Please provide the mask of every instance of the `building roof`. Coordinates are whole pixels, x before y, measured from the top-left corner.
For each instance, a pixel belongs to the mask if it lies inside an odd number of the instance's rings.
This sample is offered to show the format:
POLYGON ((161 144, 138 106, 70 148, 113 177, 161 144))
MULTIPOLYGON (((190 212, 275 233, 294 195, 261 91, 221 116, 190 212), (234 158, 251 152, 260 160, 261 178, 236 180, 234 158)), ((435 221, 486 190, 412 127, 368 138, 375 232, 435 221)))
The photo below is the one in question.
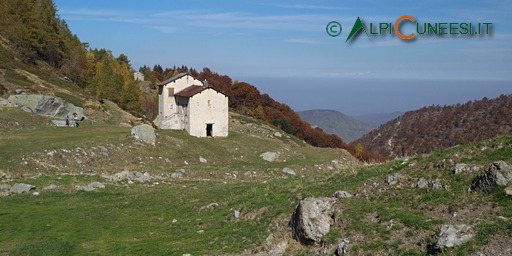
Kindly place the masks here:
POLYGON ((166 80, 161 82, 162 83, 157 84, 157 86, 163 86, 171 82, 183 77, 187 75, 191 75, 188 73, 181 73, 179 74, 174 76, 166 80))
POLYGON ((225 96, 225 97, 229 97, 228 96, 212 87, 207 87, 195 85, 192 85, 174 94, 176 96, 187 97, 191 97, 205 90, 210 89, 215 91, 225 96))
POLYGON ((205 87, 196 85, 192 85, 182 90, 175 94, 173 95, 177 96, 186 97, 191 97, 196 94, 201 92, 206 89, 205 87))

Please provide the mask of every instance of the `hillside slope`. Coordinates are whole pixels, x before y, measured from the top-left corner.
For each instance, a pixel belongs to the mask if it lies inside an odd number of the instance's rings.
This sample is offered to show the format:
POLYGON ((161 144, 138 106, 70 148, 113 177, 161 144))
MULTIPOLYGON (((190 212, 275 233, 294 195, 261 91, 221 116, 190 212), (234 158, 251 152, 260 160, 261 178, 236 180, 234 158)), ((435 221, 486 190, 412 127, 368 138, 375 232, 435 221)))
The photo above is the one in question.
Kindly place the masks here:
POLYGON ((308 122, 313 126, 317 126, 323 129, 325 132, 337 135, 339 137, 346 142, 351 142, 359 138, 363 135, 367 133, 372 130, 372 127, 360 121, 353 118, 349 117, 342 113, 338 111, 332 110, 310 110, 306 111, 301 111, 297 112, 302 119, 308 122))
POLYGON ((468 170, 454 176, 452 170, 458 162, 485 170, 493 161, 501 160, 512 164, 512 137, 507 135, 426 155, 374 165, 362 165, 343 150, 313 147, 261 121, 234 113, 230 114, 230 136, 226 138, 194 138, 182 131, 157 130, 155 146, 139 143, 129 136, 130 128, 117 126, 119 114, 113 108, 111 117, 103 124, 93 123, 76 128, 51 127, 47 118, 24 112, 20 108, 2 107, 0 111, 0 213, 0 255, 203 255, 265 255, 280 248, 290 255, 332 255, 343 239, 349 239, 351 255, 424 255, 432 252, 433 238, 442 224, 467 224, 473 227, 476 237, 463 246, 443 251, 444 255, 470 255, 477 251, 489 255, 512 251, 512 197, 504 196, 502 186, 489 193, 466 193, 477 174, 468 170), (321 240, 320 245, 306 246, 291 238, 289 223, 291 214, 302 199, 309 197, 331 197, 336 190, 345 190, 355 196, 337 200, 330 230, 321 240), (147 174, 148 180, 141 182, 127 178, 116 181, 109 177, 126 169, 147 174), (35 189, 27 193, 5 193, 5 187, 17 183, 35 185, 35 189), (264 161, 259 155, 268 151, 281 153, 275 162, 264 161), (82 188, 95 182, 103 183, 90 191, 82 188), (428 183, 424 189, 416 187, 422 177, 428 183), (296 173, 283 172, 284 167, 292 169, 296 173))
POLYGON ((491 138, 497 135, 510 133, 512 129, 512 95, 503 95, 494 99, 485 99, 449 106, 435 106, 427 107, 414 111, 410 111, 395 119, 386 123, 354 142, 362 144, 367 149, 391 157, 410 156, 419 153, 426 153, 453 146, 491 138))

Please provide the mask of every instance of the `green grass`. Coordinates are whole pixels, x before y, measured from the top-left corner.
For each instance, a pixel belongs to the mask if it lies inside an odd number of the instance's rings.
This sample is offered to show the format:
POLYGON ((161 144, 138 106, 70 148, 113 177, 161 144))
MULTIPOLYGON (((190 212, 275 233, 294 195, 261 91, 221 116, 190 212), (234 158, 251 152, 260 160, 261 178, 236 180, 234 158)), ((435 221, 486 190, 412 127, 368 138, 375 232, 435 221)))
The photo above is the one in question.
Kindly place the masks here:
POLYGON ((74 105, 80 107, 84 107, 84 105, 86 101, 82 99, 75 96, 64 93, 58 92, 57 93, 56 91, 55 96, 61 98, 74 105))
MULTIPOLYGON (((340 150, 313 147, 295 142, 294 138, 263 138, 232 130, 227 138, 196 138, 188 135, 185 131, 157 130, 157 142, 155 146, 135 144, 128 127, 119 127, 123 114, 107 103, 106 107, 111 113, 110 119, 102 124, 84 122, 80 128, 62 128, 49 126, 50 119, 23 112, 20 108, 4 108, 0 113, 0 170, 13 176, 12 180, 0 179, 0 184, 21 182, 35 185, 40 195, 23 194, 0 198, 0 255, 181 255, 187 253, 194 255, 214 255, 236 253, 260 248, 270 233, 287 232, 286 223, 298 202, 307 196, 330 197, 336 189, 353 193, 360 192, 359 196, 338 201, 337 220, 321 243, 334 246, 343 238, 350 237, 353 255, 424 255, 440 225, 451 222, 427 209, 445 208, 460 211, 470 204, 478 206, 492 203, 496 209, 494 216, 481 216, 473 223, 478 237, 464 246, 443 252, 448 255, 463 255, 475 251, 497 235, 511 237, 512 223, 495 217, 512 217, 512 199, 503 195, 501 187, 490 193, 466 193, 476 174, 453 175, 451 169, 456 162, 465 157, 469 163, 486 165, 493 159, 502 157, 509 162, 510 136, 504 136, 484 142, 462 146, 427 155, 411 157, 409 161, 416 163, 412 168, 398 160, 377 165, 355 166, 341 170, 326 170, 331 160, 346 157, 340 150), (107 187, 90 192, 76 191, 73 186, 104 180, 101 176, 78 175, 82 172, 115 173, 125 168, 157 175, 170 173, 180 168, 187 169, 184 180, 166 180, 157 185, 148 184, 106 183, 107 187), (431 180, 439 177, 449 190, 429 190, 410 187, 420 176, 431 180), (78 164, 74 158, 86 152, 97 152, 93 148, 101 145, 109 148, 109 157, 81 158, 86 163, 78 164), (384 183, 386 175, 401 173, 408 177, 403 186, 391 187, 384 183), (271 164, 258 156, 267 151, 281 152, 281 158, 271 164), (297 177, 281 174, 282 167, 291 167, 297 171, 297 177), (445 159, 454 159, 454 163, 438 168, 431 165, 445 159), (200 208, 211 203, 219 204, 214 209, 201 211, 200 208), (241 211, 242 221, 234 221, 233 210, 241 211), (48 191, 41 189, 51 184, 60 185, 56 190, 48 191), (248 170, 257 174, 253 177, 245 177, 241 174, 248 170), (395 225, 389 230, 385 228, 392 219, 395 225), (239 173, 236 179, 226 176, 235 172, 239 173), (199 157, 207 158, 208 163, 199 163, 199 157), (55 156, 46 155, 48 150, 55 150, 55 156), (471 150, 475 152, 470 159, 465 154, 471 150), (64 172, 75 174, 66 176, 58 176, 64 172), (63 154, 62 149, 73 150, 63 154), (373 182, 381 184, 374 189, 373 182), (488 150, 479 150, 486 145, 488 150), (82 151, 73 151, 78 146, 82 151)), ((311 255, 318 247, 298 247, 291 252, 297 255, 311 255)))
POLYGON ((33 81, 32 83, 25 75, 20 74, 15 71, 7 70, 4 76, 4 77, 6 81, 17 85, 29 87, 33 85, 33 81))

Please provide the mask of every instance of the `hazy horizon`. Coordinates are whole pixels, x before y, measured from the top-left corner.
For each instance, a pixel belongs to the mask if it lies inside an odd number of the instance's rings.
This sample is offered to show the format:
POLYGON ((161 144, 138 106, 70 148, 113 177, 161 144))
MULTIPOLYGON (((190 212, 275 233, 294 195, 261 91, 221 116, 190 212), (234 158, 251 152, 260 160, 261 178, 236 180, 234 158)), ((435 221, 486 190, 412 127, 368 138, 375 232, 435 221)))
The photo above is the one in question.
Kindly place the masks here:
POLYGON ((349 116, 409 111, 432 105, 451 105, 459 103, 465 103, 471 100, 479 100, 485 97, 490 98, 495 98, 502 94, 512 94, 512 81, 480 81, 437 79, 390 79, 342 78, 282 78, 240 77, 236 79, 253 84, 262 94, 266 93, 276 100, 288 105, 296 111, 323 109, 337 110, 349 116))

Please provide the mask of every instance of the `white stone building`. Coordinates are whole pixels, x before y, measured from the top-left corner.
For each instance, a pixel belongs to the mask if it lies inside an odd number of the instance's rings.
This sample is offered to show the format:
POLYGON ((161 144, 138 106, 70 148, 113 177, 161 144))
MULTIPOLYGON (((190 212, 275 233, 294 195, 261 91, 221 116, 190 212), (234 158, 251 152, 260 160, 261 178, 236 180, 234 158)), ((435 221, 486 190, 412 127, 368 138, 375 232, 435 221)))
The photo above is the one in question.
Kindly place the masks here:
POLYGON ((228 136, 228 97, 222 93, 211 87, 209 87, 206 81, 204 83, 196 79, 187 73, 181 73, 157 85, 159 90, 159 113, 154 122, 160 129, 185 129, 190 135, 198 137, 224 137, 228 136))
POLYGON ((137 71, 133 73, 134 75, 134 80, 137 81, 144 81, 144 74, 140 72, 137 71))

